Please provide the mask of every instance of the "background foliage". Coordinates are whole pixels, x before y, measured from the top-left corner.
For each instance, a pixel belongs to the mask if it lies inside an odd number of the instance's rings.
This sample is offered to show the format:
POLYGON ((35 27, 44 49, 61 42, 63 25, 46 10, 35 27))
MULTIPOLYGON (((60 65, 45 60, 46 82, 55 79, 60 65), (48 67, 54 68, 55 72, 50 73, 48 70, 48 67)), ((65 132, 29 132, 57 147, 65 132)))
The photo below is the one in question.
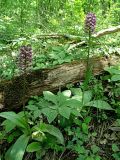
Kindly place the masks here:
MULTIPOLYGON (((107 27, 119 25, 120 19, 120 5, 119 0, 56 0, 51 1, 47 0, 11 0, 13 1, 5 0, 0 0, 0 46, 0 63, 1 67, 0 72, 1 73, 0 77, 7 78, 11 78, 14 74, 18 73, 16 63, 16 58, 18 55, 19 47, 22 45, 31 44, 35 54, 34 57, 33 65, 35 69, 44 68, 65 62, 69 62, 74 59, 78 58, 82 58, 86 51, 82 48, 75 51, 75 54, 67 54, 67 47, 73 42, 66 43, 69 41, 63 40, 56 40, 40 38, 39 39, 40 35, 55 34, 53 33, 66 34, 69 38, 69 34, 72 34, 81 36, 81 40, 85 40, 84 27, 84 23, 85 15, 90 11, 95 13, 97 18, 97 23, 96 32, 107 27), (59 51, 60 55, 57 55, 59 51), (67 45, 65 48, 65 43, 67 45)), ((120 43, 119 37, 119 33, 108 36, 103 37, 105 38, 100 38, 99 42, 103 46, 97 45, 93 48, 95 49, 95 54, 100 54, 108 53, 114 50, 120 51, 117 45, 120 43), (116 39, 113 37, 116 36, 116 39)))
MULTIPOLYGON (((120 77, 120 66, 119 66, 105 68, 105 76, 104 74, 97 77, 87 77, 87 83, 81 82, 75 85, 71 84, 67 86, 66 90, 55 93, 48 91, 44 91, 42 96, 35 96, 30 99, 27 105, 23 104, 23 110, 15 112, 4 112, 0 113, 2 123, 0 126, 0 159, 5 160, 24 160, 28 159, 45 160, 59 160, 65 160, 69 157, 78 160, 120 160, 120 77)), ((19 74, 18 61, 19 50, 20 46, 31 44, 33 51, 33 60, 32 69, 49 68, 65 62, 71 62, 72 60, 86 58, 88 49, 86 45, 67 52, 70 45, 77 42, 73 39, 69 40, 70 35, 76 35, 80 36, 80 41, 85 40, 88 38, 84 32, 84 22, 86 14, 89 12, 95 13, 97 20, 96 32, 103 29, 108 28, 112 26, 116 26, 120 24, 120 4, 119 0, 36 0, 0 0, 0 83, 2 79, 10 79, 14 76, 19 74), (57 35, 54 33, 63 34, 66 38, 57 39, 43 38, 48 34, 57 35)), ((107 56, 114 53, 119 55, 120 51, 120 33, 115 33, 113 34, 102 37, 92 42, 90 56, 107 56)))

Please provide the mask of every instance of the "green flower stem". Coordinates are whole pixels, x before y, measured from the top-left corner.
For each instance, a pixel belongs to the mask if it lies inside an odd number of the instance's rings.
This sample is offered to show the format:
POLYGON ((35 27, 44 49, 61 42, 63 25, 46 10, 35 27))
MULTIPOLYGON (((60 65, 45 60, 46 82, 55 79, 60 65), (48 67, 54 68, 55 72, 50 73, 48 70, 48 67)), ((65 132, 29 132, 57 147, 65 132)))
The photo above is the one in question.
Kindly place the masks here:
POLYGON ((27 75, 26 68, 25 68, 23 76, 23 110, 25 119, 27 123, 27 129, 29 133, 31 132, 28 122, 28 117, 26 113, 25 106, 25 102, 26 88, 26 77, 27 75))
POLYGON ((89 67, 89 61, 90 57, 91 45, 91 32, 89 31, 88 44, 88 48, 87 61, 87 68, 86 68, 88 71, 89 67))
POLYGON ((84 107, 84 93, 86 89, 90 79, 91 75, 91 69, 89 61, 90 59, 91 43, 91 33, 89 30, 88 44, 88 48, 87 61, 86 72, 85 76, 85 80, 83 84, 83 89, 82 100, 82 104, 84 107))

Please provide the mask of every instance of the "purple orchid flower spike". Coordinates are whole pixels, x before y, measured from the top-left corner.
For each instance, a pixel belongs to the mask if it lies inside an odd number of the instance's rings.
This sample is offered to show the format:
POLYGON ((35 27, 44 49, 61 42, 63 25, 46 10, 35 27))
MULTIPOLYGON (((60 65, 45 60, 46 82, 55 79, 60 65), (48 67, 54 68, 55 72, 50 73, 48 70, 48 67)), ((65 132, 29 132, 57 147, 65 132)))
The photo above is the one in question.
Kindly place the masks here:
POLYGON ((89 33, 93 33, 95 29, 96 25, 96 18, 95 14, 91 13, 89 13, 86 15, 85 24, 85 32, 89 33))
POLYGON ((32 62, 32 48, 29 46, 21 46, 20 50, 19 59, 19 67, 22 72, 26 72, 24 71, 29 70, 30 67, 32 62))

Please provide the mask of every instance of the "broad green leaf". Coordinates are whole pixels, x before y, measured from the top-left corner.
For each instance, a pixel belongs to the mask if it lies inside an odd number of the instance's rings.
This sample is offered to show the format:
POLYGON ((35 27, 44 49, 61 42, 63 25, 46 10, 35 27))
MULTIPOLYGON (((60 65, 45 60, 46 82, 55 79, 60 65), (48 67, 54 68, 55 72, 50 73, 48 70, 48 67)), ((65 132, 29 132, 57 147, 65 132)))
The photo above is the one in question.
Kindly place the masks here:
POLYGON ((119 147, 114 143, 113 145, 112 143, 112 148, 113 152, 117 152, 120 151, 119 147))
POLYGON ((52 125, 47 124, 43 123, 41 124, 40 125, 40 129, 42 132, 46 132, 54 136, 55 137, 56 137, 59 142, 59 143, 64 144, 64 139, 62 134, 60 130, 52 125))
POLYGON ((68 106, 65 106, 58 108, 59 112, 60 115, 68 119, 69 119, 71 111, 71 108, 67 107, 68 106))
POLYGON ((85 91, 83 95, 83 100, 84 104, 88 103, 92 98, 92 91, 85 91))
POLYGON ((27 147, 26 151, 29 152, 35 152, 41 150, 41 147, 39 142, 33 142, 31 143, 27 146, 27 147))
POLYGON ((5 119, 9 120, 16 125, 23 128, 26 128, 26 124, 23 118, 24 117, 22 117, 18 115, 14 112, 2 112, 1 114, 0 112, 0 117, 7 118, 5 119))
POLYGON ((6 133, 7 133, 14 129, 16 126, 13 122, 9 120, 5 120, 5 122, 4 120, 2 124, 5 128, 6 133))
POLYGON ((82 117, 81 113, 80 115, 80 110, 79 109, 75 109, 75 108, 71 110, 71 113, 77 117, 80 116, 78 117, 82 117))
POLYGON ((48 101, 42 98, 41 98, 37 104, 39 110, 43 109, 41 108, 45 108, 50 107, 48 106, 52 103, 48 101))
POLYGON ((63 94, 62 92, 58 92, 57 95, 57 97, 59 104, 57 105, 61 106, 62 105, 67 101, 68 97, 64 95, 63 94))
POLYGON ((10 147, 10 152, 7 153, 5 157, 5 160, 22 160, 24 155, 25 151, 26 148, 30 137, 23 134, 24 135, 22 135, 17 139, 15 143, 12 147, 11 149, 10 147))
POLYGON ((51 92, 49 91, 44 91, 43 93, 45 100, 52 102, 55 104, 57 104, 57 98, 55 97, 58 97, 51 92))
POLYGON ((40 117, 41 113, 41 110, 37 110, 33 112, 33 115, 35 119, 39 117, 40 117))
POLYGON ((11 160, 10 157, 10 155, 13 145, 11 145, 5 154, 5 160, 11 160))
POLYGON ((38 111, 38 107, 34 105, 29 105, 25 107, 31 111, 38 111))
POLYGON ((88 125, 86 123, 82 123, 82 131, 86 134, 88 134, 88 125))
POLYGON ((90 123, 92 118, 89 116, 87 116, 84 120, 85 123, 88 124, 90 123))
POLYGON ((73 98, 73 96, 71 99, 67 100, 64 104, 64 106, 69 106, 71 108, 79 108, 80 111, 82 109, 82 105, 81 101, 78 100, 73 98))
POLYGON ((80 102, 82 102, 82 96, 76 95, 71 97, 73 98, 71 99, 74 99, 80 102))
POLYGON ((120 75, 114 75, 111 77, 111 81, 120 81, 120 75))
POLYGON ((44 108, 40 111, 47 117, 47 119, 50 124, 53 120, 54 122, 54 120, 57 116, 58 114, 57 110, 49 108, 44 108))
MULTIPOLYGON (((63 106, 64 107, 69 107, 71 109, 70 113, 74 114, 76 116, 81 116, 80 112, 82 109, 82 103, 79 101, 75 99, 72 99, 71 97, 71 99, 65 102, 63 106)), ((61 106, 61 108, 62 108, 62 107, 61 106)))
POLYGON ((104 69, 109 72, 111 74, 119 74, 120 76, 120 70, 116 68, 111 67, 108 67, 104 69))
POLYGON ((93 101, 92 101, 86 104, 86 106, 90 106, 101 109, 108 110, 113 110, 110 105, 106 102, 102 100, 95 100, 93 101))
MULTIPOLYGON (((22 111, 16 114, 21 117, 22 119, 25 115, 24 111, 22 111)), ((26 113, 27 115, 27 112, 26 113)))
POLYGON ((75 95, 82 97, 82 90, 79 88, 71 88, 72 94, 75 95))

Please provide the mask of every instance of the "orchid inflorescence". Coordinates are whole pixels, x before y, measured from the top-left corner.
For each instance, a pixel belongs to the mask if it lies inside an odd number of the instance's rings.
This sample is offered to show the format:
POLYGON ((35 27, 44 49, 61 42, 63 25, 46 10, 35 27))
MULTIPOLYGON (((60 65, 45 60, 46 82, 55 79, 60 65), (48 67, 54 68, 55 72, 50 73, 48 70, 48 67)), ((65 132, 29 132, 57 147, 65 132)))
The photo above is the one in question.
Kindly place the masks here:
POLYGON ((32 62, 32 48, 31 47, 27 45, 28 46, 21 46, 20 50, 19 59, 19 69, 24 72, 25 71, 30 69, 32 62))
POLYGON ((85 32, 89 33, 93 33, 95 29, 96 25, 96 18, 95 14, 94 14, 90 12, 90 14, 89 12, 86 16, 85 23, 85 32))

